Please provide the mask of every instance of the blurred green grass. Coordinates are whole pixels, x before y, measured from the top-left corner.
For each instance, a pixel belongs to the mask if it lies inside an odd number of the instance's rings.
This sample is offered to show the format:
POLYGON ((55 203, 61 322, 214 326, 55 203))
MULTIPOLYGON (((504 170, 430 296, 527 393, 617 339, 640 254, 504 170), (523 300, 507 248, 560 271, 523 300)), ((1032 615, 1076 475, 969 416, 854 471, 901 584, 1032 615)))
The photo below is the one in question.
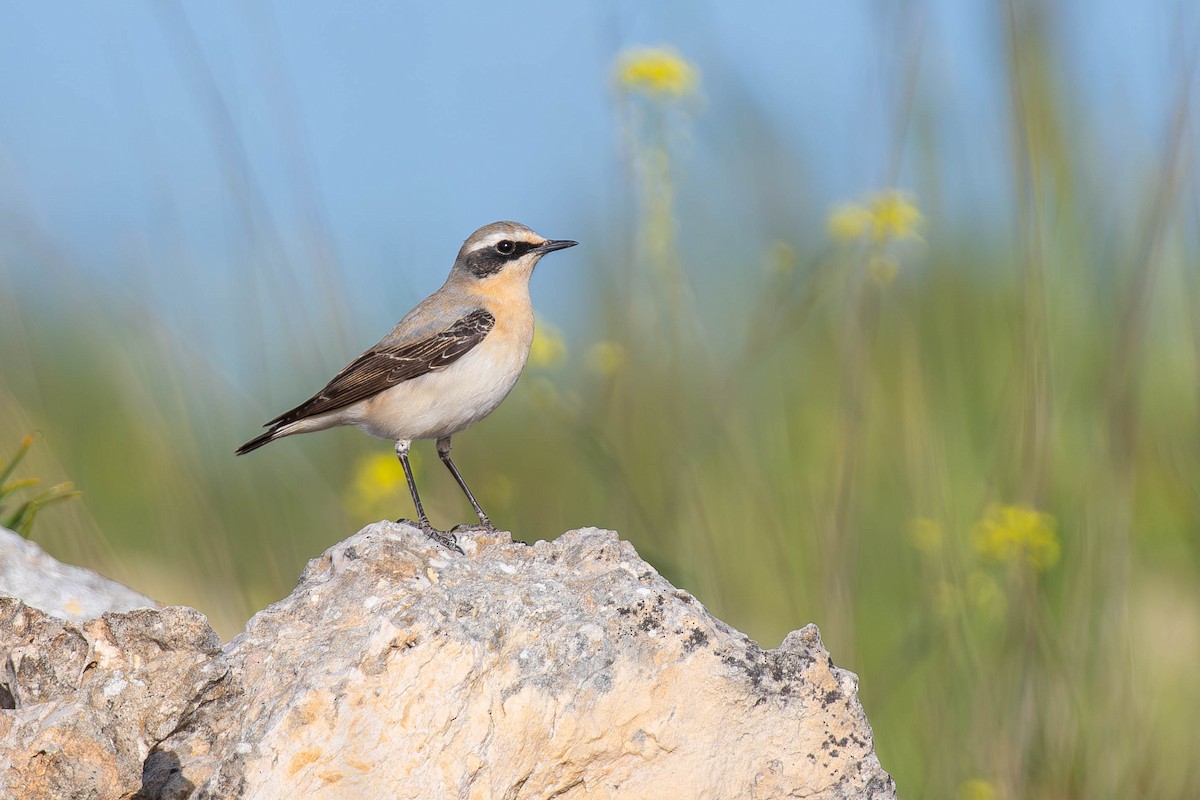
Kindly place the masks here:
MULTIPOLYGON (((1048 75, 1042 29, 1014 22, 1011 57, 1014 208, 990 230, 971 233, 943 226, 949 210, 927 200, 921 241, 829 241, 810 220, 793 238, 746 242, 736 263, 693 253, 682 233, 705 225, 678 210, 673 137, 690 123, 678 92, 655 96, 653 85, 626 86, 619 104, 630 167, 631 231, 579 233, 580 240, 610 242, 581 272, 597 302, 590 324, 551 344, 498 413, 457 440, 456 459, 492 516, 524 539, 549 538, 573 526, 598 525, 618 530, 667 576, 768 648, 808 620, 817 622, 837 663, 857 671, 880 757, 906 797, 1200 797, 1196 711, 1200 701, 1200 314, 1194 177, 1183 159, 1187 136, 1172 137, 1117 220, 1087 189, 1104 183, 1104 165, 1081 163, 1068 144, 1076 138, 1048 75), (1037 563, 980 547, 981 526, 1000 506, 1036 513, 1059 547, 1058 558, 1037 563)), ((105 296, 67 263, 51 295, 33 296, 0 270, 0 432, 14 445, 27 430, 41 433, 26 470, 51 482, 72 480, 87 493, 83 501, 47 510, 33 536, 59 558, 95 567, 169 603, 194 604, 228 637, 255 611, 289 592, 305 560, 377 517, 412 513, 387 445, 348 431, 291 439, 243 459, 231 454, 257 423, 302 397, 357 350, 324 357, 323 330, 344 338, 345 308, 315 309, 285 337, 260 334, 269 299, 245 323, 226 322, 245 342, 247 363, 277 363, 281 337, 297 352, 323 354, 240 385, 131 300, 105 296)), ((470 511, 426 446, 417 474, 436 525, 470 520, 470 511)), ((914 187, 917 198, 936 198, 940 177, 932 165, 914 187)), ((790 209, 779 208, 773 229, 789 230, 790 209)), ((321 284, 329 277, 298 275, 295 284, 321 284)))

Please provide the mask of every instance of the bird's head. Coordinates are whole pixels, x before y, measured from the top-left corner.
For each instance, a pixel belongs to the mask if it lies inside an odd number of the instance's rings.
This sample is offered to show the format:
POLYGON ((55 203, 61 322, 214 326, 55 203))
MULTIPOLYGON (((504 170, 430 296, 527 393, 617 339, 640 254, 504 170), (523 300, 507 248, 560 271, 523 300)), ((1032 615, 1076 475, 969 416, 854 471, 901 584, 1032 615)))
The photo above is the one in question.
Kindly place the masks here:
POLYGON ((554 251, 574 246, 578 243, 570 240, 552 240, 544 238, 526 226, 516 222, 502 221, 489 224, 475 231, 464 243, 458 254, 452 273, 461 280, 487 281, 497 279, 507 281, 517 278, 527 279, 542 256, 554 251))

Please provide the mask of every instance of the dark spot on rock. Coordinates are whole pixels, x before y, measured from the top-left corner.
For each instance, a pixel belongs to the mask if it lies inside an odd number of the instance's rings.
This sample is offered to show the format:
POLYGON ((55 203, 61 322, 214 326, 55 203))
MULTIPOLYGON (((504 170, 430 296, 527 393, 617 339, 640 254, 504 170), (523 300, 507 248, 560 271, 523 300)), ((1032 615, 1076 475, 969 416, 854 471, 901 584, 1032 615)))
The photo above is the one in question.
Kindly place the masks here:
POLYGON ((619 608, 617 610, 618 614, 624 617, 635 616, 639 618, 636 624, 636 629, 646 633, 665 629, 664 622, 664 613, 660 604, 648 605, 647 600, 639 600, 635 606, 619 608))
POLYGON ((822 700, 822 707, 828 707, 828 706, 842 697, 841 693, 835 689, 827 691, 822 700))
POLYGON ((355 546, 349 546, 343 550, 343 556, 348 560, 355 560, 359 558, 359 555, 355 546))
POLYGON ((747 650, 747 660, 739 659, 733 656, 726 656, 724 660, 727 665, 737 667, 744 671, 750 680, 753 687, 757 689, 762 687, 765 670, 762 664, 752 656, 754 654, 747 650))
POLYGON ((866 747, 866 743, 860 739, 853 733, 849 734, 849 738, 853 743, 859 747, 866 747))
POLYGON ((834 758, 839 757, 839 750, 835 749, 830 751, 830 756, 834 758))
POLYGON ((893 797, 895 793, 895 787, 893 779, 886 775, 886 779, 878 777, 872 779, 868 785, 866 794, 867 800, 873 800, 877 797, 893 797))
POLYGON ((0 684, 0 709, 7 710, 12 710, 16 708, 15 700, 10 691, 8 686, 4 684, 0 684))
POLYGON ((699 628, 694 628, 684 642, 684 648, 685 652, 691 652, 702 646, 706 646, 709 642, 709 638, 705 631, 699 628))
POLYGON ((182 777, 182 766, 178 757, 174 752, 163 750, 156 746, 150 752, 143 765, 141 790, 134 795, 135 798, 168 797, 189 797, 195 787, 193 783, 182 777))

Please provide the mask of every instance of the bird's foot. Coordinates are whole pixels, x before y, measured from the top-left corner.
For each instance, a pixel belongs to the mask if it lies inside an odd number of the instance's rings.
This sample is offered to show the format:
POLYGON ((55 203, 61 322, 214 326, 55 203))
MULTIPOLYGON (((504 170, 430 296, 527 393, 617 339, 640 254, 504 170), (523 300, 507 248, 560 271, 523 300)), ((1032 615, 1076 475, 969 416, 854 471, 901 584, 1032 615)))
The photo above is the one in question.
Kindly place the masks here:
MULTIPOLYGON (((504 532, 495 525, 486 517, 479 522, 475 523, 461 523, 455 526, 451 530, 452 533, 466 532, 489 534, 498 534, 504 532)), ((528 546, 530 544, 522 540, 513 538, 511 542, 528 546)))
POLYGON ((444 532, 434 529, 428 523, 420 528, 426 536, 449 549, 457 552, 465 556, 463 549, 458 545, 456 536, 451 532, 444 532))
POLYGON ((415 522, 406 518, 398 519, 397 523, 410 525, 418 528, 429 538, 435 541, 449 549, 464 555, 466 554, 457 543, 457 539, 453 532, 443 532, 433 528, 427 520, 415 522))
POLYGON ((496 533, 500 531, 489 519, 485 518, 476 523, 461 523, 453 527, 450 531, 455 532, 463 531, 468 532, 496 533))

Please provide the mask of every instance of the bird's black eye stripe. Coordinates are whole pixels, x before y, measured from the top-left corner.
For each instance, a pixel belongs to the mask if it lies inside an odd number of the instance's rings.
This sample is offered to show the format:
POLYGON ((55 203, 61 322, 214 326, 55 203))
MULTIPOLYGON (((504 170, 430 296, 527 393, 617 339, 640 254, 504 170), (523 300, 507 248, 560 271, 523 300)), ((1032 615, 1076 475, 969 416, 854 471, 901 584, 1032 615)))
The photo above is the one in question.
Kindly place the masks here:
POLYGON ((481 248, 469 253, 466 257, 467 266, 475 275, 482 277, 499 272, 509 262, 517 260, 538 246, 530 242, 516 241, 506 239, 487 247, 481 248))
POLYGON ((533 249, 536 245, 530 242, 506 240, 496 243, 493 247, 495 253, 501 256, 506 260, 512 260, 521 257, 533 249))

